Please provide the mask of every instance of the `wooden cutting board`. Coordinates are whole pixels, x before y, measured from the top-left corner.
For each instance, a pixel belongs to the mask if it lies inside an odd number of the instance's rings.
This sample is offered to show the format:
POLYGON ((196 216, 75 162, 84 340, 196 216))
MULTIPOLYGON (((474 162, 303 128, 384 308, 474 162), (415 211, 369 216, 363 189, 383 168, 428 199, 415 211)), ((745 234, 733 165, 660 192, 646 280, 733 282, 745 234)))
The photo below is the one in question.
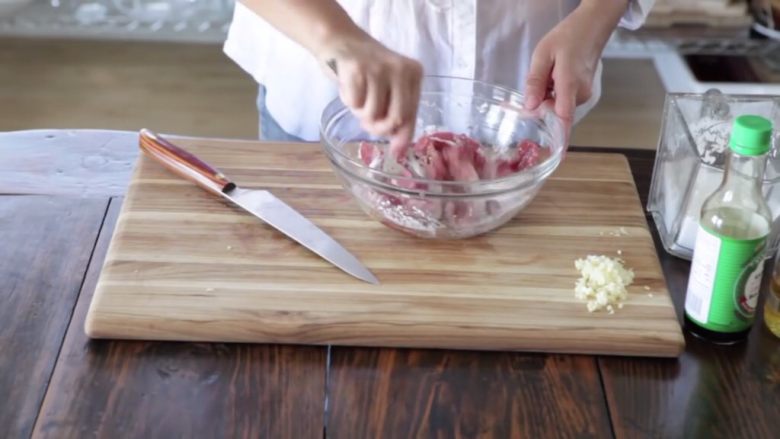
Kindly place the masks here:
POLYGON ((221 169, 241 186, 269 189, 344 244, 376 274, 383 284, 375 286, 353 279, 252 216, 203 191, 143 156, 138 162, 84 326, 90 337, 159 340, 353 345, 532 351, 650 356, 677 356, 685 345, 627 162, 623 155, 571 153, 534 200, 515 220, 496 232, 470 240, 436 242, 409 237, 369 219, 342 189, 318 145, 266 143, 177 138, 174 142, 221 169), (572 287, 579 275, 573 261, 592 253, 616 256, 618 251, 637 275, 626 305, 612 314, 587 312, 585 304, 575 299, 572 287))

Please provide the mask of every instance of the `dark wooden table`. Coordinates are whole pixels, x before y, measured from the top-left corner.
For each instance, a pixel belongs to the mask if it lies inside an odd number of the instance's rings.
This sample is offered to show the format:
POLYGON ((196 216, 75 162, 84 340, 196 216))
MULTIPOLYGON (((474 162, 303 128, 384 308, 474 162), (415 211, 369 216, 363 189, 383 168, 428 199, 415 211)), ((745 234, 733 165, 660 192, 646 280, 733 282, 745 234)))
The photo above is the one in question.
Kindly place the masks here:
MULTIPOLYGON (((90 341, 83 333, 83 322, 137 152, 136 133, 97 131, 30 131, 0 135, 0 438, 179 438, 268 437, 272 438, 547 437, 780 438, 780 341, 769 335, 760 318, 746 343, 721 348, 686 335, 687 349, 679 359, 651 359, 517 353, 232 344, 90 341)), ((680 314, 690 263, 667 255, 655 236, 659 254, 677 310, 680 314)), ((647 195, 654 157, 651 151, 619 150, 628 156, 643 202, 647 195)))

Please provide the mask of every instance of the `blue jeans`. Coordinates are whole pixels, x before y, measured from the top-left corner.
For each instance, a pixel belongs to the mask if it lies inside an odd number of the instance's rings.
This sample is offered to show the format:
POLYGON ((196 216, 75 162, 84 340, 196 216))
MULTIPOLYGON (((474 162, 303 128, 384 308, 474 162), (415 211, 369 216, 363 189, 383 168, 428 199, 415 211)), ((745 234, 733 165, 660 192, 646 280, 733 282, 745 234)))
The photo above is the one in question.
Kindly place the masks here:
POLYGON ((259 139, 267 141, 296 142, 303 142, 303 140, 295 136, 289 134, 282 129, 268 111, 265 102, 266 88, 260 84, 256 104, 258 109, 259 119, 259 139))

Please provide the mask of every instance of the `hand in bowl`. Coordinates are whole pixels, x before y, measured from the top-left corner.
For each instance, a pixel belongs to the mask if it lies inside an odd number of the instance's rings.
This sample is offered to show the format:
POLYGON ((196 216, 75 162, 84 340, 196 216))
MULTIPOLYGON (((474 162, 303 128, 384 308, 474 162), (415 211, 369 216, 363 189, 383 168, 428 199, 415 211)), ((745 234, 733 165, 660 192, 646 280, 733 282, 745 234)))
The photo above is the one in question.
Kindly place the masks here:
POLYGON ((343 102, 359 119, 364 130, 373 135, 390 137, 390 152, 395 158, 399 158, 411 142, 414 131, 423 71, 420 63, 392 51, 364 33, 334 39, 320 56, 321 61, 338 82, 340 96, 343 102))

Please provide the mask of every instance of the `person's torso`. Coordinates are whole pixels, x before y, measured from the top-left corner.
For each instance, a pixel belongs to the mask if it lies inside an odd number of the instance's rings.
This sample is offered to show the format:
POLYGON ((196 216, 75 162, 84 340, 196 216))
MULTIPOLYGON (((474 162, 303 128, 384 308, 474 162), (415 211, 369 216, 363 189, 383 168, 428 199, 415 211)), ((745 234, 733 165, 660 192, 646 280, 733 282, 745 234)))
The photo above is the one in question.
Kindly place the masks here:
MULTIPOLYGON (((338 0, 355 23, 389 48, 421 62, 426 74, 462 77, 493 83, 521 90, 534 48, 540 39, 576 7, 579 1, 573 0, 338 0)), ((266 86, 266 103, 269 111, 283 128, 290 133, 309 140, 317 140, 319 115, 326 104, 337 96, 337 88, 322 72, 314 57, 299 45, 282 34, 243 5, 238 3, 225 47, 225 52, 258 81, 266 86)))

